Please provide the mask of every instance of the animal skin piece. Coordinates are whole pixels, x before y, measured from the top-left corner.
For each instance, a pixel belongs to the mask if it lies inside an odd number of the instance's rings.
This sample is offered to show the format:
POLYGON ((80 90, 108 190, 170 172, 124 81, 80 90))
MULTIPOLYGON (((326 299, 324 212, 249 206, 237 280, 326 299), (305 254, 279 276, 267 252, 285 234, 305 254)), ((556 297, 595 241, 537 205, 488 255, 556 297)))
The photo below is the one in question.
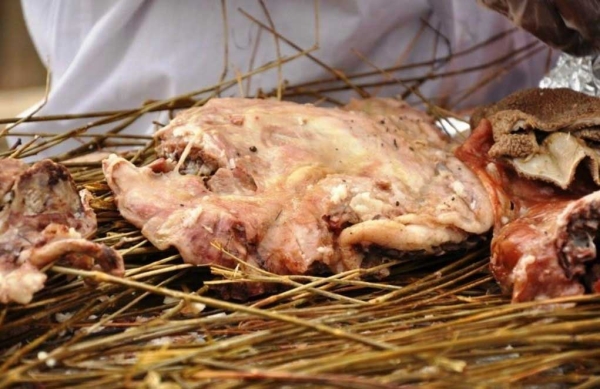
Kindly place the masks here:
POLYGON ((575 179, 578 167, 583 166, 596 184, 600 184, 600 98, 591 96, 565 88, 557 89, 528 89, 517 92, 490 106, 479 109, 473 116, 471 123, 474 129, 482 118, 488 119, 492 125, 494 142, 489 152, 491 156, 501 158, 511 165, 521 176, 549 182, 563 189, 568 189, 575 179))
POLYGON ((66 168, 49 160, 43 160, 30 167, 21 160, 9 159, 0 159, 0 303, 15 302, 25 304, 31 301, 34 293, 42 289, 46 278, 41 269, 57 261, 76 267, 86 269, 100 268, 115 275, 122 275, 124 271, 123 260, 117 252, 107 246, 86 240, 96 231, 96 216, 88 204, 89 193, 85 191, 78 193, 71 177, 66 168))
POLYGON ((158 160, 145 167, 137 167, 115 154, 103 162, 104 173, 123 217, 136 226, 159 249, 176 247, 186 262, 234 267, 237 263, 232 256, 276 274, 308 274, 335 273, 376 264, 389 258, 408 254, 424 256, 436 255, 470 245, 492 227, 493 213, 487 193, 477 177, 453 155, 455 144, 436 127, 429 116, 399 101, 378 99, 355 101, 344 109, 325 108, 271 100, 223 98, 210 100, 206 105, 182 112, 168 125, 156 133, 158 160))

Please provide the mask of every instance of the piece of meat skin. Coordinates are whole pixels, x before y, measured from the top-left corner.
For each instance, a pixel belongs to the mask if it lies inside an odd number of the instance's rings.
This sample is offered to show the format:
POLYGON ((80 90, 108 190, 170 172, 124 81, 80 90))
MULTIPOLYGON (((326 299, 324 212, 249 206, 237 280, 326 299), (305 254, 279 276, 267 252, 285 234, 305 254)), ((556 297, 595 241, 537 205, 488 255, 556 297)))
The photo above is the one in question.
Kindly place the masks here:
POLYGON ((69 173, 65 167, 48 160, 41 161, 30 167, 20 161, 4 158, 0 163, 0 185, 6 192, 0 201, 0 303, 7 303, 12 301, 23 304, 30 302, 35 292, 43 288, 47 276, 39 270, 56 261, 85 269, 99 268, 115 275, 121 275, 125 272, 122 259, 117 252, 103 245, 86 240, 96 231, 96 216, 88 204, 89 194, 85 190, 78 193, 69 173))
POLYGON ((489 151, 490 156, 503 160, 522 176, 533 179, 546 181, 564 189, 569 189, 576 180, 577 172, 581 176, 584 171, 594 180, 597 189, 600 184, 600 150, 597 146, 600 138, 600 98, 565 88, 535 88, 518 91, 487 107, 482 107, 475 112, 471 121, 473 127, 485 118, 492 123, 494 141, 489 151))
POLYGON ((567 191, 548 183, 519 176, 511 167, 488 153, 494 142, 491 123, 483 118, 464 144, 457 149, 456 155, 478 175, 488 191, 495 213, 494 232, 491 247, 491 271, 505 293, 511 294, 514 302, 583 294, 587 290, 600 292, 593 265, 596 255, 594 238, 597 234, 600 211, 600 192, 593 192, 593 185, 583 179, 573 184, 567 191))
POLYGON ((236 262, 211 246, 212 242, 232 251, 243 260, 278 274, 304 274, 324 271, 337 272, 362 267, 366 249, 377 246, 394 251, 440 254, 450 246, 459 246, 473 236, 484 234, 492 226, 493 216, 487 195, 477 177, 453 156, 454 144, 435 127, 431 118, 401 103, 390 101, 367 100, 371 113, 362 112, 361 102, 354 103, 348 110, 324 108, 270 100, 233 99, 212 99, 205 106, 180 113, 171 123, 156 133, 158 160, 148 167, 138 168, 115 155, 104 161, 104 172, 122 215, 141 229, 143 234, 160 249, 175 245, 186 262, 232 266, 236 262))

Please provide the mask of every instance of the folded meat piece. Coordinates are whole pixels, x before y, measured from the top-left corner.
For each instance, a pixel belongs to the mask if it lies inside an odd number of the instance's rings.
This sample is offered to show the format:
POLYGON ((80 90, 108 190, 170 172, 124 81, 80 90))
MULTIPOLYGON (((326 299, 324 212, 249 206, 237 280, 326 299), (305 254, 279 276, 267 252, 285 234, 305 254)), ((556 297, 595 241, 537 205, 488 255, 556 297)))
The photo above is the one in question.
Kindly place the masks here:
POLYGON ((261 268, 280 274, 339 272, 360 267, 387 257, 407 254, 435 255, 468 244, 471 237, 486 233, 492 225, 492 212, 487 195, 477 177, 452 155, 453 146, 425 114, 394 100, 367 100, 351 104, 346 111, 268 100, 236 99, 213 99, 204 106, 183 112, 156 134, 160 159, 148 166, 139 168, 114 155, 104 161, 104 172, 122 215, 137 227, 158 249, 175 246, 188 263, 236 266, 234 260, 217 247, 261 268))
POLYGON ((512 293, 513 302, 526 301, 583 294, 587 291, 600 292, 600 265, 596 260, 596 246, 600 216, 600 191, 594 191, 596 185, 588 178, 572 183, 567 191, 547 182, 528 178, 517 174, 512 166, 504 158, 496 158, 490 152, 495 142, 491 123, 484 118, 466 142, 456 152, 457 156, 476 172, 488 190, 495 214, 495 223, 491 249, 491 269, 496 279, 506 293, 512 293))
POLYGON ((488 119, 492 124, 494 143, 489 151, 491 156, 504 158, 521 176, 548 181, 566 190, 573 181, 579 165, 584 165, 596 184, 600 186, 600 98, 563 88, 564 89, 530 89, 517 92, 495 104, 478 110, 474 115, 471 122, 473 129, 483 117, 488 119))
POLYGON ((22 161, 14 159, 1 159, 0 164, 0 303, 7 303, 12 301, 24 304, 29 302, 35 292, 43 288, 46 276, 40 269, 56 261, 64 262, 80 268, 91 269, 97 263, 103 270, 116 275, 123 275, 123 262, 121 256, 115 251, 103 245, 85 240, 96 231, 96 220, 94 212, 88 205, 87 192, 78 193, 70 175, 65 167, 48 160, 41 161, 30 167, 22 161))

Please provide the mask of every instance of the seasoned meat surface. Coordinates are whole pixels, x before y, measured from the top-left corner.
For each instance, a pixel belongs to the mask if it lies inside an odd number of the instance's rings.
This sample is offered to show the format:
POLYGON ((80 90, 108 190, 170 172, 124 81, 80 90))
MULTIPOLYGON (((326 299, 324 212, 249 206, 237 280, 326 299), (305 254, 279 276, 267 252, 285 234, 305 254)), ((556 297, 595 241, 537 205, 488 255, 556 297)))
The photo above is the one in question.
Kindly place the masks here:
POLYGON ((401 102, 390 100, 355 101, 344 110, 268 100, 236 99, 212 99, 205 106, 185 111, 155 135, 160 159, 141 169, 114 155, 104 161, 104 172, 122 215, 137 227, 158 248, 176 247, 188 263, 236 266, 233 256, 272 272, 283 274, 338 272, 361 267, 368 261, 371 248, 380 248, 397 255, 408 253, 434 255, 465 244, 470 237, 484 234, 492 226, 493 214, 488 197, 479 180, 453 154, 453 144, 434 126, 431 118, 401 102))
POLYGON ((86 240, 96 229, 96 220, 95 215, 87 203, 86 192, 78 193, 69 173, 65 167, 48 160, 41 161, 30 167, 21 161, 13 159, 1 159, 0 164, 0 234, 0 303, 12 302, 27 303, 31 300, 34 293, 43 287, 46 276, 40 269, 59 260, 81 268, 91 269, 96 262, 103 270, 118 274, 123 274, 123 262, 119 254, 108 247, 86 240))

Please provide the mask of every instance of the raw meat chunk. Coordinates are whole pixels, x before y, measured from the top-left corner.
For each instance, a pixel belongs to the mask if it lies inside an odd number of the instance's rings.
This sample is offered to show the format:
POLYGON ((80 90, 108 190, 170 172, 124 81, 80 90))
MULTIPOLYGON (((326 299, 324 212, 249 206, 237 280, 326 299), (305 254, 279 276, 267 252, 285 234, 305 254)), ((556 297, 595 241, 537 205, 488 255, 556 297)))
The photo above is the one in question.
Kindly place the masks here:
POLYGON ((505 292, 512 294, 512 300, 517 302, 583 294, 587 291, 600 292, 600 266, 595 260, 597 256, 596 247, 600 217, 600 191, 594 191, 596 187, 590 177, 572 183, 567 191, 547 182, 519 175, 506 159, 494 157, 490 151, 495 143, 490 121, 483 119, 466 142, 457 151, 457 156, 467 164, 480 178, 488 190, 495 214, 494 232, 491 247, 491 271, 505 292))
POLYGON ((160 159, 146 167, 138 167, 114 155, 104 161, 104 172, 122 215, 137 227, 158 248, 176 247, 186 262, 198 264, 217 264, 232 267, 237 263, 218 247, 249 263, 279 274, 340 272, 406 254, 435 255, 470 244, 472 240, 491 229, 493 214, 487 194, 476 176, 453 155, 453 144, 433 123, 431 118, 399 101, 375 99, 355 102, 344 110, 268 100, 236 99, 213 99, 204 106, 183 112, 155 135, 160 159))
POLYGON ((0 303, 16 302, 24 304, 29 302, 35 292, 43 288, 47 276, 40 270, 55 261, 65 262, 80 268, 91 269, 97 263, 103 270, 116 275, 123 275, 123 262, 121 256, 115 251, 105 246, 86 240, 96 231, 96 216, 88 205, 85 191, 78 193, 66 168, 49 160, 39 162, 30 167, 20 160, 12 159, 1 159, 0 167, 0 303))

